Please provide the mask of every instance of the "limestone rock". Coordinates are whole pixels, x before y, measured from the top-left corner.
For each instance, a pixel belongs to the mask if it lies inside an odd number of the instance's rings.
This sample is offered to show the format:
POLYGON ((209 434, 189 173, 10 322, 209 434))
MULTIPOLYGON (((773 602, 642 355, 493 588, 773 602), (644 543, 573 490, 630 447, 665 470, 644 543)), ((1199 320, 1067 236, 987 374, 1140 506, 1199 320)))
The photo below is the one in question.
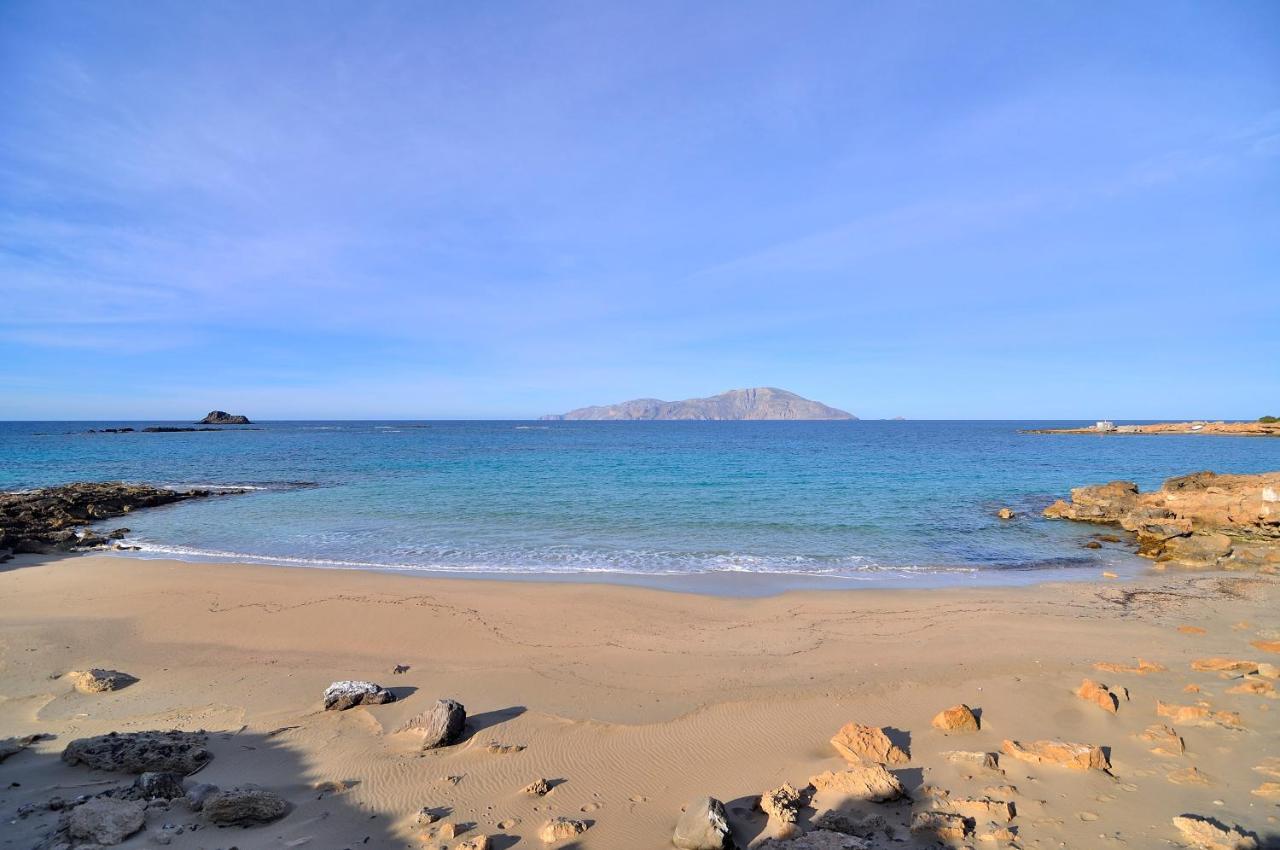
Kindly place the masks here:
POLYGON ((1255 640, 1251 642, 1251 646, 1262 651, 1270 653, 1276 653, 1280 654, 1280 640, 1255 640))
POLYGON ((1208 785, 1212 784, 1210 779, 1203 773, 1194 766, 1187 767, 1173 770, 1166 774, 1166 778, 1170 783, 1180 785, 1208 785))
POLYGON ((1192 669, 1198 672, 1215 672, 1228 674, 1249 675, 1258 673, 1259 665, 1255 662, 1245 660, 1217 657, 1192 660, 1191 665, 1192 669))
POLYGON ((678 820, 672 836, 674 846, 683 850, 730 850, 734 847, 724 807, 721 801, 711 797, 703 797, 690 802, 678 820))
POLYGON ((1037 764, 1054 764, 1077 770, 1108 770, 1110 765, 1105 753, 1099 746, 1056 740, 1041 740, 1024 743, 1006 739, 1001 746, 1003 752, 1020 760, 1037 764))
POLYGON ((1258 787, 1252 790, 1251 794, 1267 799, 1280 800, 1280 782, 1265 782, 1258 787))
POLYGON ((893 837, 894 830, 884 818, 878 815, 871 815, 863 817, 856 817, 849 811, 842 809, 829 809, 820 813, 812 820, 811 825, 814 829, 837 832, 862 838, 868 840, 893 837))
POLYGON ((74 839, 106 846, 117 845, 143 828, 145 822, 146 808, 142 802, 105 797, 99 797, 85 802, 72 810, 68 823, 68 834, 74 839))
POLYGON ((333 682, 324 693, 324 710, 346 710, 359 705, 375 705, 393 702, 397 699, 392 692, 375 683, 367 681, 344 680, 333 682))
POLYGON ((1086 678, 1075 692, 1080 699, 1093 703, 1109 713, 1116 714, 1119 706, 1119 698, 1105 685, 1086 678))
POLYGON ((999 822, 1006 823, 1014 819, 1016 815, 1016 809, 1014 803, 1002 800, 993 799, 989 797, 975 798, 962 798, 948 797, 944 805, 945 809, 978 822, 999 822))
POLYGON ((1198 850, 1255 850, 1258 846, 1257 840, 1238 829, 1223 825, 1213 819, 1200 816, 1188 814, 1172 818, 1172 823, 1179 832, 1184 842, 1198 850))
POLYGON ((874 802, 888 802, 902 798, 907 794, 901 782, 881 764, 857 764, 841 771, 829 771, 810 777, 809 783, 817 792, 827 792, 849 798, 874 802))
POLYGON ((755 845, 756 850, 872 850, 873 845, 864 838, 836 831, 817 829, 796 837, 783 839, 775 838, 768 839, 755 845))
POLYGON ((761 795, 760 806, 770 820, 785 824, 793 824, 797 821, 801 798, 798 790, 787 782, 781 786, 761 795))
POLYGON ((849 763, 867 762, 885 764, 905 764, 910 761, 909 754, 890 741, 882 728, 863 725, 855 722, 851 722, 844 725, 831 740, 832 745, 849 763))
POLYGON ((1258 765, 1254 766, 1253 770, 1266 776, 1280 779, 1280 757, 1268 757, 1263 759, 1258 765))
POLYGON ((945 751, 939 754, 952 763, 971 765, 993 771, 999 771, 998 760, 998 754, 993 752, 973 751, 945 751))
POLYGON ((914 812, 910 827, 912 834, 923 835, 947 842, 963 840, 972 833, 974 824, 971 820, 954 813, 932 810, 914 812))
POLYGON ((1236 685, 1227 689, 1225 693, 1234 694, 1246 694, 1276 698, 1276 689, 1274 683, 1258 678, 1249 678, 1236 685))
POLYGON ((273 822, 284 816, 289 811, 289 804, 275 792, 250 784, 215 792, 205 800, 202 808, 204 817, 217 826, 251 826, 273 822))
POLYGON ((539 839, 546 844, 554 844, 583 833, 588 829, 588 824, 584 821, 561 817, 555 817, 545 822, 539 830, 539 839))
POLYGON ((521 793, 531 796, 544 796, 551 790, 546 779, 542 778, 538 778, 521 789, 521 793))
POLYGON ((1185 745, 1183 739, 1170 727, 1160 724, 1155 724, 1148 727, 1137 737, 1151 745, 1150 751, 1155 754, 1170 757, 1182 756, 1185 751, 1185 745))
POLYGON ((1231 555, 1233 546, 1231 538, 1221 532, 1214 532, 1168 538, 1159 554, 1160 560, 1171 561, 1183 565, 1196 567, 1217 565, 1219 561, 1231 555))
POLYGON ((484 834, 479 834, 456 845, 455 850, 491 850, 492 846, 492 842, 489 836, 484 834))
POLYGON ((945 732, 976 732, 979 728, 978 720, 971 709, 966 704, 958 704, 937 714, 932 720, 933 727, 945 732))
POLYGON ((461 738, 466 723, 466 712, 463 704, 451 699, 440 699, 430 708, 409 719, 397 732, 414 734, 421 738, 422 749, 431 749, 451 745, 461 738))
POLYGON ((1141 675, 1167 671, 1166 667, 1159 663, 1139 658, 1137 665, 1129 665, 1113 662, 1098 662, 1093 665, 1095 670, 1107 672, 1126 673, 1141 675))
POLYGON ((1213 711, 1207 704, 1187 705, 1170 704, 1157 700, 1157 715, 1170 718, 1173 722, 1182 725, 1209 727, 1221 727, 1231 729, 1242 729, 1243 725, 1239 714, 1235 712, 1223 711, 1213 711))
POLYGON ((94 694, 118 690, 139 681, 134 677, 120 671, 97 668, 93 668, 86 671, 72 671, 66 674, 66 678, 71 682, 77 691, 87 694, 94 694))
POLYGON ((130 733, 115 733, 74 740, 67 745, 62 754, 62 760, 70 765, 82 764, 95 769, 130 773, 169 772, 189 775, 205 765, 213 757, 207 748, 207 735, 203 732, 149 731, 130 733))

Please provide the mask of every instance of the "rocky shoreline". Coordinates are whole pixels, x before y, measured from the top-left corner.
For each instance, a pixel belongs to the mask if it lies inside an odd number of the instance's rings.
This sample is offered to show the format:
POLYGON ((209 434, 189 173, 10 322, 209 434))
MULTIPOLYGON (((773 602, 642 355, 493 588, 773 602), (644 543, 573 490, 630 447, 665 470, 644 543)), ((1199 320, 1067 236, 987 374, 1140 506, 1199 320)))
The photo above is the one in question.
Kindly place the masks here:
POLYGON ((1251 422, 1198 421, 1121 425, 1103 421, 1089 427, 1053 429, 1030 429, 1022 432, 1030 434, 1080 434, 1097 435, 1160 434, 1258 436, 1280 437, 1280 423, 1259 421, 1251 422))
POLYGON ((1134 482, 1118 481, 1072 489, 1070 501, 1059 500, 1042 512, 1048 518, 1116 525, 1137 535, 1138 554, 1163 564, 1230 569, 1253 569, 1268 573, 1280 572, 1280 471, 1248 475, 1222 475, 1207 471, 1168 479, 1159 490, 1143 494, 1134 482))
POLYGON ((128 533, 127 527, 114 530, 103 536, 90 531, 86 526, 102 520, 126 515, 136 510, 193 499, 242 493, 247 490, 218 490, 202 489, 178 490, 117 482, 82 482, 28 491, 0 493, 0 563, 16 554, 84 550, 104 547, 128 533))

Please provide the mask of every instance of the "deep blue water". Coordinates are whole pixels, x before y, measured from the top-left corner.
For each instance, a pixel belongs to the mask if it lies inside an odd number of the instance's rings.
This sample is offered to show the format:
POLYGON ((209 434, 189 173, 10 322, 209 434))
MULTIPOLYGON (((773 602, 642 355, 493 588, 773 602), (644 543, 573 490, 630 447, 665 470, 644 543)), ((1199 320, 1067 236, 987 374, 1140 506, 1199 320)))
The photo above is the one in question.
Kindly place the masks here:
POLYGON ((1243 472, 1280 469, 1280 440, 1202 436, 1044 436, 1019 434, 1019 428, 1081 423, 1011 422, 343 422, 267 422, 257 430, 162 434, 88 434, 88 428, 187 423, 123 422, 0 423, 0 489, 16 489, 83 480, 121 480, 174 485, 251 485, 262 488, 248 495, 186 503, 130 516, 131 539, 150 553, 329 566, 458 571, 479 574, 603 574, 619 577, 747 572, 890 582, 1023 581, 1056 570, 1134 569, 1137 562, 1122 545, 1092 551, 1081 546, 1097 528, 1039 519, 1038 511, 1074 486, 1125 477, 1152 488, 1167 477, 1202 469, 1243 472), (1000 522, 993 512, 1007 503, 1023 514, 1016 522, 1000 522))

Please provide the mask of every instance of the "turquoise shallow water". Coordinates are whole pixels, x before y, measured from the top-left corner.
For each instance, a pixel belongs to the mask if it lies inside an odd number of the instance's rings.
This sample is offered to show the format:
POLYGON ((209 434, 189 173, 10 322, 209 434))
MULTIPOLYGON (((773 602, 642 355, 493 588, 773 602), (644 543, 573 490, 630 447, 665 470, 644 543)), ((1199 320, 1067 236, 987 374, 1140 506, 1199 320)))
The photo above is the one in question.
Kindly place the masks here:
POLYGON ((609 580, 696 576, 703 587, 730 572, 839 584, 1007 583, 1098 572, 1100 568, 1136 569, 1139 562, 1123 547, 1083 548, 1093 527, 1041 520, 1038 511, 1073 486, 1123 477, 1154 488, 1166 477, 1202 469, 1242 472, 1280 469, 1280 440, 1194 436, 1048 436, 1020 434, 1018 429, 1077 422, 860 422, 548 422, 271 422, 256 430, 163 434, 88 434, 88 428, 187 423, 123 422, 0 423, 0 489, 26 488, 80 480, 117 479, 171 485, 249 485, 259 488, 249 495, 181 504, 130 516, 131 539, 149 555, 246 560, 299 565, 455 572, 476 575, 592 577, 609 580), (1008 503, 1023 515, 1011 524, 994 519, 994 510, 1008 503))

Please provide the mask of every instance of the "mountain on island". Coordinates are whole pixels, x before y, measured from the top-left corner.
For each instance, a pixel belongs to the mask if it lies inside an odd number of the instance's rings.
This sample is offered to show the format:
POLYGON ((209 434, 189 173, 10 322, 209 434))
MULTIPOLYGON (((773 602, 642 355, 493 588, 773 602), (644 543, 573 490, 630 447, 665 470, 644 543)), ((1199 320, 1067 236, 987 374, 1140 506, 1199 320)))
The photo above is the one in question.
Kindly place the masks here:
POLYGON ((669 402, 656 399, 638 399, 610 405, 585 407, 562 414, 541 416, 541 420, 857 420, 855 415, 777 388, 761 387, 731 390, 712 397, 669 402))
POLYGON ((224 411, 218 410, 212 411, 196 424, 239 425, 253 424, 246 416, 230 414, 224 411))

